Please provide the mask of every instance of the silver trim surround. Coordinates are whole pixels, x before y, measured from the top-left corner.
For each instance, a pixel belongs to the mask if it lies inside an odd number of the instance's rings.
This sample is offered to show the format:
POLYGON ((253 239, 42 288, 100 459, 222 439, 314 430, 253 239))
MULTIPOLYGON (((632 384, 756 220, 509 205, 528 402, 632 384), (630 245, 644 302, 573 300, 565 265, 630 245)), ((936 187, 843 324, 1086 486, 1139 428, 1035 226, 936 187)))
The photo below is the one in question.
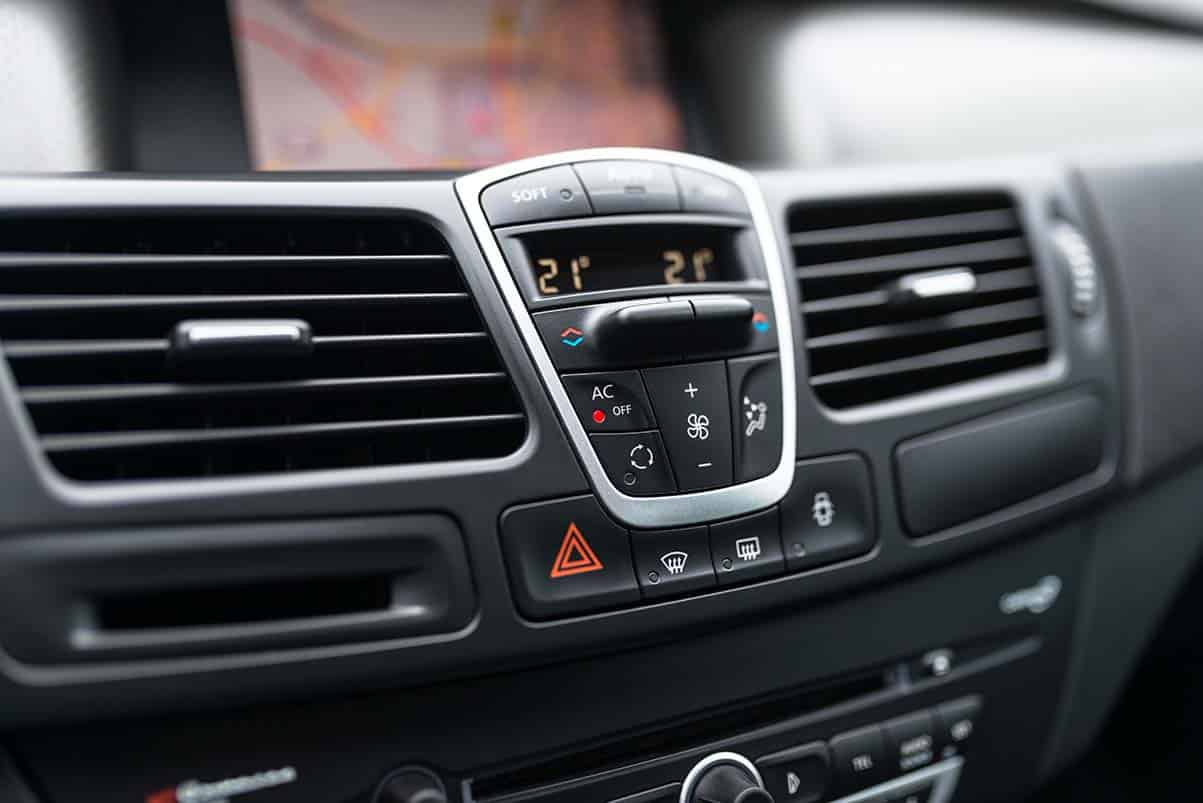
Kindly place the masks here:
POLYGON ((702 775, 712 767, 721 764, 733 764, 749 772, 760 787, 764 788, 763 780, 758 770, 751 760, 738 753, 732 752, 717 752, 704 757, 691 769, 682 783, 678 803, 692 803, 693 791, 702 775))
POLYGON ((757 181, 751 174, 729 165, 701 157, 664 150, 633 148, 601 148, 554 153, 493 167, 456 179, 455 189, 497 285, 593 487, 605 508, 626 525, 641 528, 673 527, 727 518, 763 509, 781 500, 793 482, 796 430, 796 392, 794 347, 788 289, 772 218, 757 181), (744 193, 752 215, 752 226, 762 255, 777 324, 782 387, 782 455, 775 471, 757 480, 712 490, 661 497, 635 497, 622 493, 610 482, 573 408, 549 354, 538 333, 523 296, 505 260, 480 202, 480 195, 488 185, 532 171, 565 164, 611 159, 649 161, 691 168, 731 181, 744 193))
POLYGON ((881 803, 898 800, 901 796, 931 784, 932 791, 927 803, 948 803, 953 795, 964 761, 962 757, 954 757, 834 801, 832 803, 881 803))

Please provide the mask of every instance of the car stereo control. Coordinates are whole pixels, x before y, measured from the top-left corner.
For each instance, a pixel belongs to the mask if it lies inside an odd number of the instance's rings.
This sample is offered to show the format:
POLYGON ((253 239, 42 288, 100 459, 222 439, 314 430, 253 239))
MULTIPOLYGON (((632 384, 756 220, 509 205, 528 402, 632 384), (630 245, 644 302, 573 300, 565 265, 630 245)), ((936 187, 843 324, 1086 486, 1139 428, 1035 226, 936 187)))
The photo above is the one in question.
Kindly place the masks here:
POLYGON ((680 803, 774 803, 774 798, 765 788, 758 770, 746 757, 735 753, 715 753, 703 759, 689 773, 682 786, 680 803))

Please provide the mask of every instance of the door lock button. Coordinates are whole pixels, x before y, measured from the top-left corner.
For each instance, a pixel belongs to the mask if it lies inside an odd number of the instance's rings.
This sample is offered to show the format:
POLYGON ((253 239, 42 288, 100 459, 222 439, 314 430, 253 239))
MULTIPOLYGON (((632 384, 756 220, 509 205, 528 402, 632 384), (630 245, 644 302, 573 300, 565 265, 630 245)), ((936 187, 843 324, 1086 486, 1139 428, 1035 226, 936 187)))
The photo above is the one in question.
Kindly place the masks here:
POLYGON ((858 455, 841 455, 797 463, 793 485, 781 505, 782 537, 788 571, 800 571, 865 554, 871 550, 876 542, 873 501, 868 466, 858 455))
POLYGON ((639 371, 622 371, 618 372, 565 375, 563 381, 572 404, 585 429, 592 432, 618 432, 651 429, 656 424, 639 371))

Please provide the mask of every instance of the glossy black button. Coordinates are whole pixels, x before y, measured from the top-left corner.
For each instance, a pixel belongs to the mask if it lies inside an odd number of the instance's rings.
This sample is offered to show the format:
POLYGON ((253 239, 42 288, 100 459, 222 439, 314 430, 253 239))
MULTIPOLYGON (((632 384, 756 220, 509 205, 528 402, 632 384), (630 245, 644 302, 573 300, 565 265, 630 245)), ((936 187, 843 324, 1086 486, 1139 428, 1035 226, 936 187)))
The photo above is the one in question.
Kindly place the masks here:
POLYGON ((717 585, 708 542, 707 528, 703 526, 674 530, 632 533, 632 538, 637 579, 645 598, 657 598, 705 589, 717 585))
POLYGON ((781 371, 778 355, 770 354, 730 360, 728 364, 729 383, 732 395, 732 416, 734 424, 734 476, 736 482, 745 482, 771 474, 777 467, 781 459, 783 436, 781 371))
POLYGON ((778 347, 775 318, 770 296, 766 294, 752 294, 730 295, 725 294, 712 296, 690 296, 689 301, 694 305, 696 325, 691 333, 689 354, 703 357, 736 356, 776 351, 778 347))
POLYGON ((981 710, 981 699, 975 696, 959 700, 939 706, 934 713, 936 732, 936 748, 941 759, 947 758, 964 753, 972 739, 981 710))
POLYGON ((874 511, 868 467, 863 459, 854 454, 803 461, 796 465, 793 485, 781 505, 783 546, 789 571, 798 571, 864 554, 870 551, 876 542, 874 511))
POLYGON ((843 794, 878 783, 888 777, 884 737, 880 726, 875 725, 836 736, 829 743, 838 794, 843 794))
POLYGON ((705 172, 689 168, 674 166, 673 170, 680 188, 683 210, 691 212, 703 212, 749 216, 750 212, 742 191, 732 182, 705 172))
POLYGON ((754 312, 754 306, 747 297, 720 295, 718 296, 690 298, 690 302, 693 306, 696 320, 701 324, 725 324, 737 326, 741 328, 750 326, 754 312))
POLYGON ((721 361, 643 370, 643 375, 672 463, 681 491, 694 491, 730 485, 732 478, 732 448, 730 415, 725 364, 721 361))
POLYGON ((602 343, 609 337, 612 341, 614 328, 609 321, 619 312, 645 304, 661 308, 667 300, 663 298, 654 298, 639 302, 630 301, 569 308, 533 313, 532 318, 555 366, 562 372, 588 371, 611 367, 624 367, 654 361, 658 353, 656 343, 647 341, 648 348, 626 353, 614 342, 606 349, 602 343))
POLYGON ((618 371, 613 372, 566 375, 562 377, 566 390, 576 412, 586 430, 596 432, 617 432, 650 429, 656 425, 639 371, 618 371))
POLYGON ((493 227, 519 223, 590 215, 592 211, 584 189, 574 171, 569 166, 559 166, 525 174, 490 185, 482 193, 481 202, 486 216, 493 227))
POLYGON ((609 160, 578 163, 574 166, 588 194, 594 209, 599 214, 679 211, 681 207, 677 187, 669 166, 654 162, 609 160))
POLYGON ((599 434, 590 436, 592 443, 607 474, 617 489, 628 495, 641 496, 668 494, 676 491, 676 486, 662 440, 656 431, 622 434, 599 434))
POLYGON ((831 768, 827 745, 821 742, 816 742, 763 757, 756 762, 767 790, 777 803, 814 803, 823 799, 830 784, 831 768))
POLYGON ((891 720, 883 724, 891 773, 906 774, 935 762, 935 727, 933 718, 929 712, 924 711, 891 720))
POLYGON ((778 509, 772 509, 733 520, 711 525, 710 530, 711 551, 719 583, 725 585, 733 585, 784 573, 784 561, 780 538, 778 509))
POLYGON ((583 496, 565 500, 521 506, 506 511, 501 518, 501 535, 507 566, 518 607, 529 618, 542 619, 606 609, 637 601, 640 596, 634 574, 627 531, 609 519, 592 496, 583 496))

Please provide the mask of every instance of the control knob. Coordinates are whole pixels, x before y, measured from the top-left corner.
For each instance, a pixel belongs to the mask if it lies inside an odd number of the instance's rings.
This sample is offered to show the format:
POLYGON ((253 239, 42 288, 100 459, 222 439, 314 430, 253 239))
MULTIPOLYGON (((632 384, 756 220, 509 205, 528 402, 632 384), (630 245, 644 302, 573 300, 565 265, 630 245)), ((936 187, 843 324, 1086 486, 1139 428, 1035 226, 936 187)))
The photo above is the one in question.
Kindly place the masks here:
POLYGON ((680 803, 774 803, 773 797, 765 788, 759 773, 750 760, 740 754, 724 752, 710 755, 699 762, 689 773, 682 786, 680 803))

